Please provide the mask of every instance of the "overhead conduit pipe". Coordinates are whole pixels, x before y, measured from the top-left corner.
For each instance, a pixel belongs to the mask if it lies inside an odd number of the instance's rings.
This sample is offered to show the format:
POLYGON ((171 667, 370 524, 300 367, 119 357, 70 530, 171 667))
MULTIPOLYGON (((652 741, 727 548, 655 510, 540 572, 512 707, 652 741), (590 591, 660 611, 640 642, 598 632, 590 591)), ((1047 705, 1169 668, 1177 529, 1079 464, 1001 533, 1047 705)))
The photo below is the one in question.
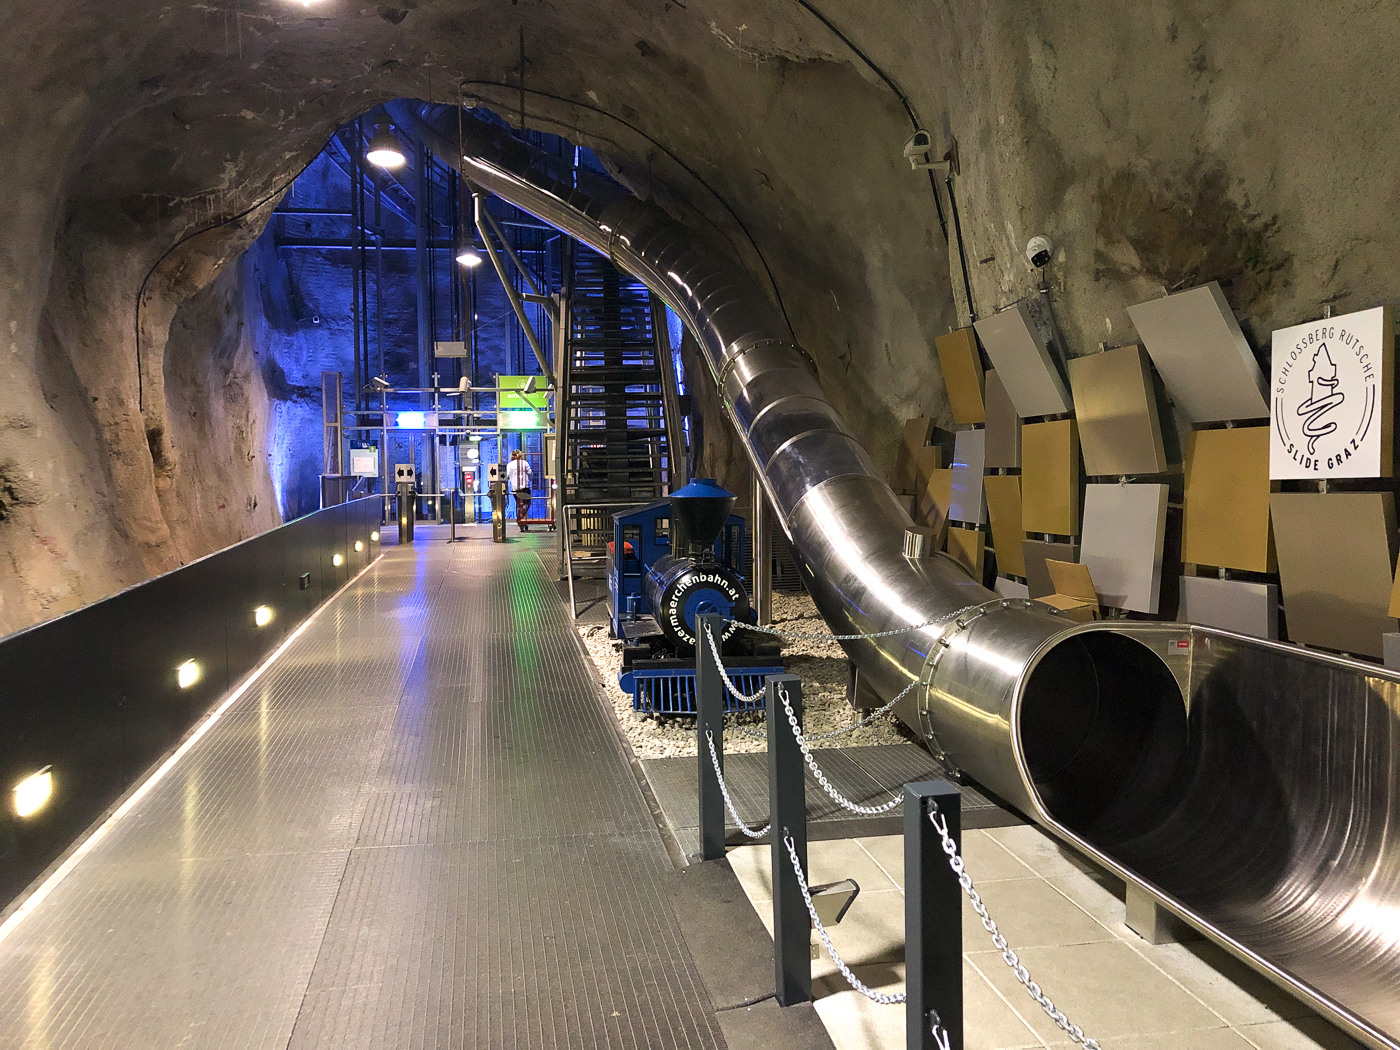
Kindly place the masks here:
POLYGON ((870 687, 887 697, 919 680, 894 712, 951 763, 1377 1049, 1400 1050, 1400 910, 1400 783, 1400 679, 1363 664, 1209 629, 1151 622, 1071 623, 1035 603, 998 598, 948 557, 905 558, 904 539, 911 520, 823 392, 814 366, 768 299, 743 269, 660 210, 606 181, 531 148, 499 126, 468 117, 459 129, 456 109, 397 102, 393 115, 473 182, 607 255, 659 294, 695 334, 742 443, 799 558, 805 582, 827 624, 838 634, 871 634, 930 624, 900 635, 842 643, 870 687), (1299 724, 1332 740, 1331 765, 1295 742, 1299 724))

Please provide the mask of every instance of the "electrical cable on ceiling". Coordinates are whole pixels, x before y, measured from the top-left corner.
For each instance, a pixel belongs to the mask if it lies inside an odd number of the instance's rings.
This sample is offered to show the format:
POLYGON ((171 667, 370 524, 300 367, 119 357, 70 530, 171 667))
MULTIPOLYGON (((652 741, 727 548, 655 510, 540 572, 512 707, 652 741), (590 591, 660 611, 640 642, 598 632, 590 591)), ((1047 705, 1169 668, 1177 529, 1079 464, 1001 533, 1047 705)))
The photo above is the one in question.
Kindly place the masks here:
MULTIPOLYGON (((914 131, 920 131, 922 127, 907 97, 894 80, 843 32, 807 0, 797 0, 798 4, 816 18, 867 66, 872 71, 878 76, 895 95, 908 118, 914 131)), ((933 171, 929 169, 928 174, 930 187, 934 197, 939 223, 946 241, 950 238, 933 171)))
MULTIPOLYGON (((923 129, 907 97, 894 80, 858 46, 808 0, 797 0, 798 4, 816 18, 851 50, 868 68, 876 74, 895 95, 906 114, 915 133, 923 129)), ((950 171, 945 182, 954 216, 955 233, 960 264, 964 280, 966 302, 970 320, 976 321, 976 313, 973 305, 965 247, 958 218, 950 171)), ((931 168, 927 173, 937 212, 939 222, 946 242, 949 242, 949 231, 938 192, 936 179, 931 168)))
MULTIPOLYGON (((696 172, 663 144, 634 124, 602 108, 533 88, 524 89, 529 94, 574 106, 605 117, 627 128, 653 145, 705 189, 726 211, 744 235, 764 269, 768 282, 790 331, 792 327, 781 294, 771 269, 750 230, 725 199, 696 172)), ((513 91, 522 90, 521 85, 495 81, 465 79, 460 82, 463 89, 469 86, 494 87, 513 91)), ((539 118, 583 135, 598 137, 596 133, 568 125, 554 117, 544 116, 539 118)), ((707 219, 722 236, 726 236, 716 223, 707 219)))

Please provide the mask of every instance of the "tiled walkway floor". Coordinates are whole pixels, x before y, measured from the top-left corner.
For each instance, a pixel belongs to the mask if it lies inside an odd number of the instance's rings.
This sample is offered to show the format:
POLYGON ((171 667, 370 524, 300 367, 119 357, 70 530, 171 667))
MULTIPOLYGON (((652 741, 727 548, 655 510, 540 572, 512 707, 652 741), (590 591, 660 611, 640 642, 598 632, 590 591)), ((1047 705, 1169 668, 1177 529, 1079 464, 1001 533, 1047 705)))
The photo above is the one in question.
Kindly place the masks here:
POLYGON ((0 946, 0 1048, 152 1050, 168 1048, 580 1048, 723 1047, 723 1039, 664 889, 671 866, 612 717, 538 550, 550 551, 554 537, 541 534, 492 545, 488 530, 467 529, 468 540, 449 546, 445 529, 423 528, 414 547, 392 548, 328 604, 241 698, 0 946))
MULTIPOLYGON (((1057 844, 1036 827, 1022 826, 964 832, 966 865, 993 918, 1046 994, 1106 1050, 1352 1050, 1359 1045, 1214 946, 1202 941, 1152 946, 1125 926, 1122 884, 1057 844)), ((863 981, 882 992, 903 990, 903 839, 892 837, 809 842, 810 878, 819 883, 854 877, 862 891, 832 936, 837 949, 863 981)), ((1005 1050, 1072 1045, 1019 986, 966 901, 963 916, 966 1050, 1005 1050)), ((824 953, 813 965, 815 1004, 838 1050, 901 1050, 905 1045, 903 1006, 877 1006, 849 988, 824 953)), ((731 850, 728 859, 771 934, 769 847, 747 846, 731 850)))

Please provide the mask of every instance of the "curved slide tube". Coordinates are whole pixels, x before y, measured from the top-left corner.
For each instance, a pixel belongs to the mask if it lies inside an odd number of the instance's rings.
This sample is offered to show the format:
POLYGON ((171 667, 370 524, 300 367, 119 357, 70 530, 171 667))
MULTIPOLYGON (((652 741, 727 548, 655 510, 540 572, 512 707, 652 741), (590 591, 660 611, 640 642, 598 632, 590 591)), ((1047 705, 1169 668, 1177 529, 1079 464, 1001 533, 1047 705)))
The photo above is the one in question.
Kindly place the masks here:
POLYGON ((394 115, 473 182, 590 245, 642 280, 682 318, 698 341, 738 434, 802 563, 806 584, 827 622, 836 633, 872 633, 941 620, 914 633, 844 646, 866 681, 885 697, 920 679, 895 712, 950 762, 1375 1049, 1400 1050, 1400 678, 1373 666, 1211 629, 1153 622, 1069 623, 1039 604, 996 597, 944 555, 909 560, 902 552, 908 516, 823 392, 815 368, 767 297, 739 266, 656 207, 522 143, 501 127, 467 117, 460 152, 456 109, 397 103, 394 115))

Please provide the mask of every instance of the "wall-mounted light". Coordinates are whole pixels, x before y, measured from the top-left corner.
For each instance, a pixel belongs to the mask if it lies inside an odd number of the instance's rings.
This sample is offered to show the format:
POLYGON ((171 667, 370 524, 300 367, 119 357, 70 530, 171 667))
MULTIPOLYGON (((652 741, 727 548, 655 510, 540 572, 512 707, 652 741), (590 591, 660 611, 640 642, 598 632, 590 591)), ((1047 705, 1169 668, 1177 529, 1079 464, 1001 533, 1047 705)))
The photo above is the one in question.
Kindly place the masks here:
POLYGON ((380 534, 378 530, 371 531, 370 538, 372 542, 379 542, 380 538, 380 534))
POLYGON ((427 422, 427 413, 420 411, 403 411, 397 413, 397 426, 401 429, 425 429, 427 422))
POLYGON ((266 626, 271 623, 274 617, 274 610, 270 607, 265 605, 257 607, 254 611, 254 621, 256 626, 260 628, 266 626))
POLYGON ((456 257, 456 261, 461 265, 465 267, 474 267, 480 264, 482 260, 481 255, 474 249, 466 249, 456 257))
POLYGON ((356 540, 354 543, 354 550, 357 552, 362 552, 364 549, 364 542, 360 540, 356 540))
POLYGON ((177 683, 180 689, 185 689, 190 687, 200 680, 201 672, 199 664, 194 660, 188 660, 177 667, 177 683))
POLYGON ((403 525, 407 525, 408 520, 406 517, 402 517, 401 520, 401 524, 403 525))
POLYGON ((335 553, 332 558, 332 562, 334 566, 338 567, 342 565, 344 561, 343 555, 339 553, 335 553))
POLYGON ((12 790, 12 804, 17 817, 27 818, 43 809, 51 799, 53 794, 53 779, 51 767, 45 767, 39 771, 21 780, 12 790))
POLYGON ((474 447, 470 447, 467 451, 467 457, 469 461, 475 461, 479 460, 479 450, 474 447))
POLYGON ((406 162, 406 158, 397 140, 387 125, 379 124, 370 140, 366 154, 366 160, 372 164, 387 169, 402 167, 406 162))

